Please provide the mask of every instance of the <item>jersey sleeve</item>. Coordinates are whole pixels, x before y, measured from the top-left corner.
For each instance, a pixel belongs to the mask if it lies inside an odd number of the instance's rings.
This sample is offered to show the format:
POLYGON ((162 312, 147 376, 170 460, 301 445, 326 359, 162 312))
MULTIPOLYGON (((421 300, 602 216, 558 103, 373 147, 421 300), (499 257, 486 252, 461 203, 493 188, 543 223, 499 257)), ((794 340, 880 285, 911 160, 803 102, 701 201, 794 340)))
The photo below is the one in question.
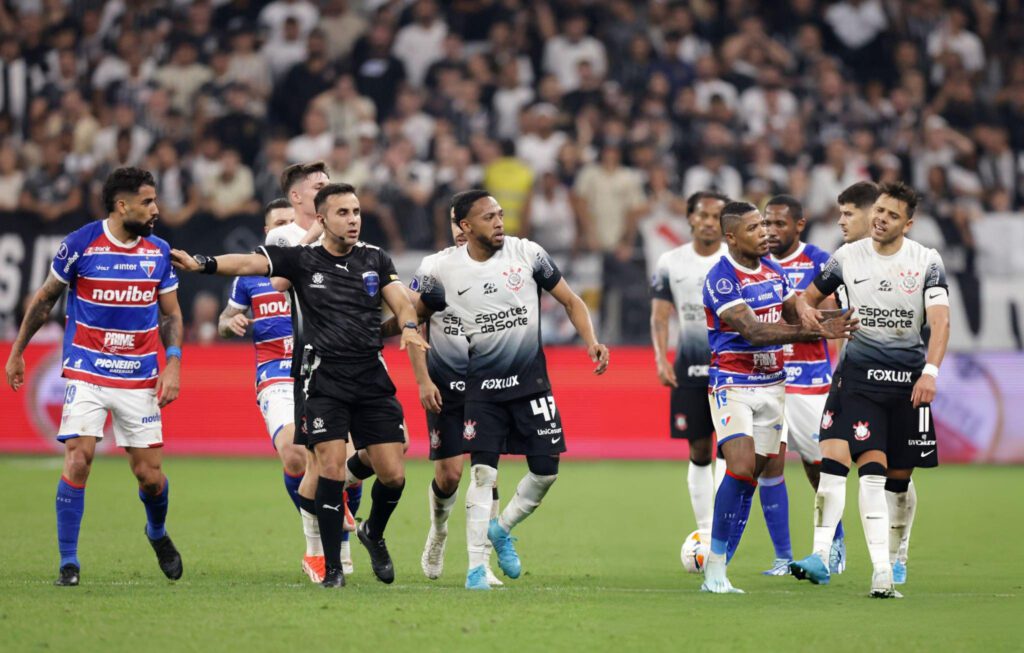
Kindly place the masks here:
POLYGON ((280 247, 285 247, 292 246, 293 244, 286 235, 285 226, 272 229, 267 235, 265 241, 265 245, 270 245, 280 247))
POLYGON ((948 286, 944 266, 940 255, 935 249, 929 249, 924 284, 924 303, 926 308, 937 305, 949 306, 948 286))
POLYGON ((813 281, 814 286, 825 296, 833 294, 840 286, 845 285, 842 272, 842 262, 845 246, 837 251, 825 264, 813 281))
POLYGON ((781 299, 784 302, 791 298, 796 296, 796 291, 789 279, 789 277, 782 268, 776 265, 775 270, 779 275, 782 285, 781 299))
POLYGON ((437 275, 436 266, 429 266, 425 271, 421 263, 422 276, 419 277, 418 286, 418 292, 420 292, 420 298, 424 305, 434 312, 440 312, 446 309, 447 305, 444 286, 437 275))
POLYGON ((550 292, 559 282, 562 278, 562 274, 554 261, 542 246, 532 241, 526 241, 527 251, 532 259, 532 274, 533 278, 538 285, 545 290, 550 292))
POLYGON ((383 287, 393 283, 401 283, 400 277, 397 273, 394 263, 389 254, 383 250, 379 250, 379 264, 378 273, 382 281, 380 286, 383 287))
POLYGON ((68 284, 77 274, 78 263, 86 246, 83 238, 79 237, 78 231, 68 235, 60 245, 52 261, 51 270, 55 277, 64 284, 68 284))
POLYGON ((435 255, 430 255, 423 258, 413 275, 409 286, 412 291, 419 293, 424 285, 424 280, 432 275, 434 264, 435 255))
POLYGON ((651 297, 654 299, 659 299, 671 302, 674 301, 671 290, 670 284, 667 254, 663 254, 658 260, 656 266, 654 274, 651 280, 651 297))
POLYGON ((745 303, 737 282, 717 267, 712 269, 706 279, 703 293, 704 305, 720 316, 725 311, 737 305, 745 303))
POLYGON ((158 287, 158 293, 163 294, 175 291, 178 289, 179 282, 178 277, 170 261, 169 246, 163 244, 164 256, 162 260, 162 264, 164 268, 158 287))
POLYGON ((282 277, 294 283, 301 270, 299 259, 302 249, 301 247, 283 247, 271 245, 265 245, 258 248, 257 252, 267 257, 269 264, 268 277, 282 277))
POLYGON ((236 277, 232 284, 228 302, 229 305, 239 310, 247 310, 251 305, 251 301, 250 288, 248 284, 244 282, 242 277, 236 277))

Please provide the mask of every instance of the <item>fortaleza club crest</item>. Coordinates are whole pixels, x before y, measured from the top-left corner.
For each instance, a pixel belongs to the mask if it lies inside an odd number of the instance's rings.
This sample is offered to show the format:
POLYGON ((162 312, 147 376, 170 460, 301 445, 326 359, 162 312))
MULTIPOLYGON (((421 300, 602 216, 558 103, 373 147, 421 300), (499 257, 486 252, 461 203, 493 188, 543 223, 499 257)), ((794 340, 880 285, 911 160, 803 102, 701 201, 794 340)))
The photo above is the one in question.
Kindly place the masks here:
POLYGON ((476 422, 472 420, 468 420, 464 422, 464 429, 463 436, 465 440, 473 440, 476 436, 476 422))
POLYGON ((379 289, 379 277, 377 271, 369 271, 362 273, 362 276, 364 288, 370 297, 375 297, 379 289))
POLYGON ((853 426, 855 440, 862 441, 868 439, 871 434, 869 427, 869 422, 856 422, 853 426))
POLYGON ((441 443, 440 438, 440 431, 437 429, 432 429, 429 431, 430 445, 431 449, 438 449, 441 443))
POLYGON ((156 266, 156 262, 151 260, 144 260, 140 262, 140 266, 146 273, 148 277, 152 277, 154 271, 156 266))
POLYGON ((522 273, 522 267, 513 267, 503 273, 506 278, 506 286, 510 291, 517 292, 525 285, 525 279, 522 273))
POLYGON ((920 282, 919 278, 921 273, 910 270, 900 273, 899 288, 907 294, 911 294, 919 288, 920 282))
POLYGON ((825 411, 822 417, 821 422, 821 429, 826 430, 830 429, 833 423, 834 411, 825 411))

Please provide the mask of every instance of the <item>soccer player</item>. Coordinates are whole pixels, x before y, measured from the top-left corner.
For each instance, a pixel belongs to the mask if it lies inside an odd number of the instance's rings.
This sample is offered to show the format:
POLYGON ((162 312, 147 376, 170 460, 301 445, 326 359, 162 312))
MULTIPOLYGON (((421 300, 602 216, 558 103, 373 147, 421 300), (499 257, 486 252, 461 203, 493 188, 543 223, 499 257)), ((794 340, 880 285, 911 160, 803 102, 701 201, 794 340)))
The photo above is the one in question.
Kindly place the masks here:
POLYGON ((463 431, 464 449, 471 453, 471 484, 467 492, 467 532, 469 559, 466 587, 473 590, 490 590, 486 577, 488 551, 484 542, 489 539, 498 555, 499 566, 508 578, 519 578, 522 568, 509 531, 533 513, 557 478, 559 455, 566 450, 565 436, 552 392, 541 342, 539 304, 541 288, 547 291, 565 307, 569 318, 587 346, 587 354, 596 365, 595 374, 602 374, 608 366, 608 349, 597 341, 586 305, 568 286, 554 262, 539 245, 524 239, 504 236, 502 207, 487 191, 476 189, 461 192, 453 198, 452 219, 466 235, 467 245, 436 261, 432 275, 421 280, 419 310, 425 314, 450 310, 460 321, 469 344, 463 431), (529 472, 519 483, 515 494, 497 519, 490 516, 500 454, 526 455, 529 472))
POLYGON ((672 388, 670 398, 670 437, 689 440, 689 460, 687 482, 691 504, 702 542, 710 541, 715 490, 717 486, 716 472, 724 476, 725 462, 721 459, 713 472, 712 438, 715 431, 708 402, 708 366, 710 358, 702 294, 706 273, 728 251, 721 234, 720 215, 729 198, 719 192, 696 192, 688 198, 688 214, 693 240, 664 254, 658 259, 651 292, 651 337, 655 352, 658 377, 662 385, 672 388), (669 319, 674 312, 678 318, 679 338, 674 364, 668 362, 669 319))
POLYGON ((280 276, 291 282, 307 328, 300 371, 305 403, 301 429, 316 457, 319 474, 315 507, 324 551, 326 571, 322 585, 333 589, 346 584, 339 551, 344 524, 343 492, 346 476, 347 440, 351 437, 357 449, 364 449, 377 476, 372 492, 373 500, 369 518, 358 527, 359 540, 367 548, 375 576, 384 583, 394 582, 394 567, 384 539, 385 529, 405 486, 402 411, 381 355, 381 304, 385 301, 403 325, 401 348, 430 346, 419 336, 415 310, 407 297, 389 256, 382 250, 359 240, 361 221, 359 201, 352 186, 345 184, 327 184, 316 195, 317 218, 324 227, 324 237, 318 245, 303 247, 262 246, 257 253, 224 255, 213 258, 172 250, 172 260, 179 269, 232 276, 280 276))
POLYGON ((97 443, 104 435, 104 422, 111 413, 116 444, 125 448, 148 517, 145 532, 163 573, 173 581, 182 577, 182 559, 165 529, 170 486, 162 468, 161 409, 176 399, 179 393, 182 317, 177 299, 178 279, 170 264, 168 243, 151 235, 159 218, 155 180, 149 171, 129 167, 116 169, 106 178, 101 195, 108 216, 69 234, 59 247, 46 282, 33 296, 6 365, 7 381, 16 392, 24 383, 25 366, 23 352, 67 287, 67 325, 63 345, 63 376, 68 379, 58 440, 65 445, 64 464, 56 495, 57 534, 60 556, 59 586, 78 586, 81 566, 77 548, 84 507, 85 489, 97 443), (163 343, 166 357, 162 372, 158 360, 159 341, 163 343))
POLYGON ((737 548, 744 525, 740 517, 743 504, 750 501, 768 457, 778 454, 782 435, 786 376, 782 345, 797 342, 813 342, 824 337, 843 338, 856 328, 856 320, 846 316, 806 325, 801 322, 797 296, 782 269, 770 259, 768 237, 760 211, 748 202, 731 202, 722 209, 721 225, 729 250, 707 274, 703 294, 711 354, 709 369, 710 403, 719 445, 726 461, 726 475, 716 494, 710 548, 702 590, 715 593, 743 593, 732 586, 726 575, 727 556, 737 548))
MULTIPOLYGON (((455 503, 463 468, 463 441, 465 390, 468 365, 468 344, 459 319, 450 309, 432 314, 427 323, 427 338, 432 349, 425 356, 430 381, 422 388, 421 401, 426 411, 427 426, 429 431, 430 459, 434 461, 434 477, 428 489, 428 499, 431 524, 421 558, 421 567, 427 578, 436 579, 442 575, 448 531, 447 522, 455 503)), ((413 277, 409 291, 411 301, 417 303, 424 280, 433 278, 433 270, 438 261, 453 254, 466 243, 466 237, 457 224, 449 222, 455 245, 424 258, 413 277)), ((492 572, 489 563, 485 567, 487 582, 492 586, 504 585, 492 572)), ((499 504, 496 485, 492 497, 490 518, 498 516, 499 504)), ((393 317, 386 325, 393 336, 401 328, 393 317)), ((493 548, 488 540, 485 545, 489 550, 493 548)))
MULTIPOLYGON (((890 558, 893 566, 894 585, 906 583, 908 554, 912 525, 916 514, 917 494, 915 485, 911 477, 912 469, 902 470, 890 467, 887 472, 886 491, 890 520, 890 558)), ((846 189, 839 195, 840 219, 839 224, 843 231, 845 244, 869 237, 871 209, 879 194, 878 186, 871 182, 857 182, 846 189)), ((838 293, 843 296, 845 289, 841 287, 838 293)))
MULTIPOLYGON (((813 342, 801 342, 784 346, 786 377, 785 422, 779 456, 770 458, 758 481, 762 509, 775 550, 775 562, 765 575, 779 576, 788 575, 792 554, 788 514, 788 496, 784 476, 786 448, 795 450, 800 456, 806 476, 813 488, 817 489, 821 460, 818 442, 820 422, 832 377, 832 371, 827 340, 813 342)), ((790 286, 798 295, 802 294, 829 259, 828 253, 800 239, 806 225, 800 202, 790 195, 781 195, 771 198, 765 208, 765 223, 772 257, 785 273, 790 286)), ((841 521, 833 540, 829 558, 833 573, 840 573, 845 563, 845 545, 841 521)), ((828 298, 826 308, 835 309, 835 301, 828 298)))
POLYGON ((806 293, 808 312, 844 284, 850 305, 860 315, 862 327, 843 351, 833 383, 835 397, 822 419, 821 444, 823 461, 816 501, 816 516, 813 553, 790 566, 795 576, 820 584, 829 583, 829 571, 823 562, 827 530, 833 529, 845 506, 845 485, 851 462, 857 463, 860 480, 859 507, 873 569, 870 595, 879 598, 900 597, 894 586, 889 527, 889 507, 886 494, 887 468, 902 470, 937 466, 937 446, 930 404, 935 395, 936 379, 949 339, 949 301, 944 268, 939 254, 905 237, 912 224, 918 197, 912 189, 901 183, 883 184, 872 211, 870 238, 840 247, 806 293), (931 332, 927 346, 923 341, 921 331, 926 320, 931 332))
MULTIPOLYGON (((254 276, 235 278, 229 300, 219 318, 219 331, 221 336, 228 338, 234 335, 244 337, 250 325, 256 353, 256 401, 264 419, 271 442, 282 461, 285 488, 297 510, 301 510, 298 491, 305 471, 306 455, 304 448, 294 443, 294 394, 291 374, 293 345, 290 304, 284 294, 274 289, 268 278, 254 276)), ((290 224, 294 221, 295 211, 287 200, 280 198, 269 203, 264 210, 265 233, 274 228, 290 224)), ((312 544, 319 547, 319 537, 312 544)))

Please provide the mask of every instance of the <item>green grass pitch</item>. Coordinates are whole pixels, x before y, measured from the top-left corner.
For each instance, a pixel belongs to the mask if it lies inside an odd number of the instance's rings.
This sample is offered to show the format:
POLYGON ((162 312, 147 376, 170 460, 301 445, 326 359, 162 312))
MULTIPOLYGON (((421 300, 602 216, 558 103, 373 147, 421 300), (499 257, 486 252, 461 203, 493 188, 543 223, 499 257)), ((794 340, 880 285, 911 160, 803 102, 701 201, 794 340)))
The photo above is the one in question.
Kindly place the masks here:
MULTIPOLYGON (((184 557, 185 575, 177 584, 164 580, 143 535, 144 513, 124 459, 98 459, 88 486, 81 543, 82 585, 77 588, 52 588, 57 569, 53 503, 60 462, 52 458, 0 458, 0 651, 417 651, 758 651, 991 651, 1024 649, 1024 570, 1019 468, 949 467, 922 471, 916 478, 920 501, 903 601, 867 599, 870 569, 857 515, 855 479, 851 479, 847 510, 849 570, 826 587, 758 575, 773 557, 756 501, 745 538, 729 571, 733 583, 749 592, 744 596, 711 596, 699 593, 699 577, 683 573, 678 556, 682 539, 693 527, 685 487, 685 463, 639 462, 563 463, 560 478, 539 511, 516 530, 525 574, 499 591, 472 594, 463 589, 466 565, 462 492, 452 520, 444 577, 434 582, 423 578, 418 563, 428 524, 426 490, 432 468, 424 461, 409 464, 407 490, 389 528, 388 540, 396 565, 397 583, 387 587, 373 579, 364 550, 354 542, 355 572, 345 590, 328 592, 309 583, 298 569, 303 545, 298 518, 284 494, 279 465, 270 460, 171 459, 164 465, 172 483, 168 528, 184 557)), ((796 465, 787 468, 795 552, 801 556, 810 546, 812 495, 796 465)), ((499 469, 503 500, 510 496, 525 466, 508 460, 499 469)))

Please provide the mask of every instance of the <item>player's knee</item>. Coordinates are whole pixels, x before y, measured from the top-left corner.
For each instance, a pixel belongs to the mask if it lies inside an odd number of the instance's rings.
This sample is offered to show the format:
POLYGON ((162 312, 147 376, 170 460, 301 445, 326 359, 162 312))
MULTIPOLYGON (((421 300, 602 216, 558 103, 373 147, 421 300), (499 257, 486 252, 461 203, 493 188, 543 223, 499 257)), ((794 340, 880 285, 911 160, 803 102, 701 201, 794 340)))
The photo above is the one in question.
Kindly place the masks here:
POLYGON ((377 477, 380 482, 385 485, 392 488, 398 488, 404 486, 405 482, 405 478, 404 469, 400 468, 389 467, 377 472, 377 477))
POLYGON ((445 493, 450 494, 457 490, 461 480, 462 472, 461 464, 457 466, 453 465, 447 465, 439 466, 435 473, 435 480, 439 488, 445 493))
POLYGON ((329 479, 336 480, 345 480, 345 466, 343 462, 333 460, 317 459, 317 470, 318 476, 329 479))
POLYGON ((780 452, 780 454, 774 457, 769 458, 761 472, 760 476, 768 478, 772 478, 782 476, 784 472, 785 462, 784 452, 780 452))
POLYGON ((712 462, 712 441, 710 437, 691 440, 689 444, 689 459, 691 463, 700 466, 706 466, 712 462))
POLYGON ((290 443, 281 445, 278 450, 280 459, 284 469, 289 475, 296 476, 303 474, 306 470, 306 457, 302 448, 290 443))
POLYGON ((897 469, 889 468, 887 471, 887 478, 904 481, 909 485, 913 470, 911 469, 897 469))
POLYGON ((148 495, 155 495, 160 493, 164 484, 164 478, 162 470, 159 465, 152 465, 145 464, 134 466, 133 472, 137 479, 141 490, 148 495))
POLYGON ((536 476, 543 477, 552 477, 551 484, 558 475, 559 461, 559 456, 527 456, 527 463, 529 471, 536 476))
POLYGON ((76 483, 84 483, 88 476, 91 469, 92 457, 88 452, 81 450, 68 450, 65 455, 64 474, 68 479, 76 483))

